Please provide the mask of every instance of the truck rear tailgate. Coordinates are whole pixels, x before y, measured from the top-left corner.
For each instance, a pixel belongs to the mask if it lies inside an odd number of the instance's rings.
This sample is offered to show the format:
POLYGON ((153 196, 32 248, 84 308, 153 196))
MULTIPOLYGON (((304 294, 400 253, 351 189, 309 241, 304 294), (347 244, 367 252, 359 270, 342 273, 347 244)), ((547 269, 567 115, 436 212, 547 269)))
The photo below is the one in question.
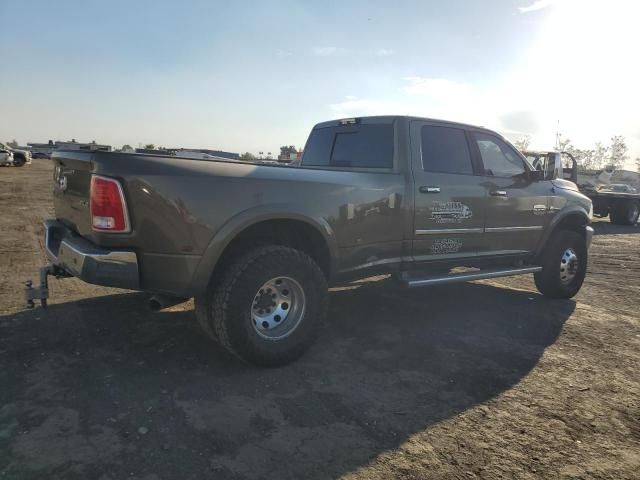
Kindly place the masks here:
POLYGON ((74 231, 82 235, 90 234, 92 230, 89 205, 91 176, 94 167, 93 162, 93 154, 89 152, 55 152, 52 157, 54 164, 54 179, 53 198, 56 218, 74 231))

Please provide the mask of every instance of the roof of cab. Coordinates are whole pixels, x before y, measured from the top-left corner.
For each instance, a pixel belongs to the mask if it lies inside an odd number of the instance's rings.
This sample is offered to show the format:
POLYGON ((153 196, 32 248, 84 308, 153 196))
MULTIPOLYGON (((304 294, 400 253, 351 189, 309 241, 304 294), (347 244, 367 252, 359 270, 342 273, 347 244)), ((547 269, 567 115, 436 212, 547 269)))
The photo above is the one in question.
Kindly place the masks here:
POLYGON ((398 119, 405 119, 408 121, 427 121, 453 127, 459 127, 469 129, 481 130, 489 132, 493 134, 497 134, 501 137, 503 136, 494 131, 485 127, 459 122, 423 117, 400 115, 384 115, 380 116, 371 116, 349 117, 322 122, 315 125, 314 128, 322 128, 341 125, 343 121, 353 119, 363 121, 372 120, 376 123, 391 123, 398 119))

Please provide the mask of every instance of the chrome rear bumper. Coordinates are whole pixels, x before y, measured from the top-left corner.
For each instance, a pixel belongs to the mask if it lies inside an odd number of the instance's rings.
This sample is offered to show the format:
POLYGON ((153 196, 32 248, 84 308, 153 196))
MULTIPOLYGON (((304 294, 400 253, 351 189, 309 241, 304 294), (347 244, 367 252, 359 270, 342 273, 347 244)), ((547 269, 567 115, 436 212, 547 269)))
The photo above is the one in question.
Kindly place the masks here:
POLYGON ((60 222, 56 220, 47 220, 45 224, 45 251, 52 264, 63 269, 70 274, 88 283, 99 285, 130 289, 140 289, 138 262, 136 252, 125 250, 107 250, 96 246, 84 238, 75 234, 60 222))

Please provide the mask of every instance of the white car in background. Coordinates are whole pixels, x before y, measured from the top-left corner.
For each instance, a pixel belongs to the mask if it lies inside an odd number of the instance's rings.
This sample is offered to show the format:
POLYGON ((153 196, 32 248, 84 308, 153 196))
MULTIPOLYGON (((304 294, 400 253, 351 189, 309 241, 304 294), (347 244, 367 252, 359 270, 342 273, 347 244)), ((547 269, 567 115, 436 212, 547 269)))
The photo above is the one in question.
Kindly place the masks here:
POLYGON ((0 142, 0 166, 15 166, 19 167, 23 166, 27 164, 31 164, 32 160, 32 155, 29 150, 15 149, 8 146, 0 142))
POLYGON ((0 144, 0 166, 13 166, 14 164, 13 152, 5 145, 1 143, 0 144))

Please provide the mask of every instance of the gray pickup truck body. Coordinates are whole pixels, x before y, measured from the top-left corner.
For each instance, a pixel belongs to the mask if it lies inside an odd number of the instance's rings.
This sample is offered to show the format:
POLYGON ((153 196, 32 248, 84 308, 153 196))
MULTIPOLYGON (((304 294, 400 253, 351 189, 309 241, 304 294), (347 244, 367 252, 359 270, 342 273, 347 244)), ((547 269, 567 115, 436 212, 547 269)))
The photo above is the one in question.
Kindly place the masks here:
POLYGON ((50 260, 60 268, 91 283, 163 293, 188 298, 204 291, 224 256, 267 237, 307 252, 318 264, 331 284, 336 284, 372 274, 416 271, 443 271, 455 266, 534 264, 552 232, 562 224, 580 232, 590 241, 591 202, 570 183, 559 179, 542 179, 500 135, 480 127, 413 117, 365 117, 352 123, 339 121, 320 123, 314 128, 300 166, 270 166, 230 161, 206 161, 163 156, 102 152, 55 152, 54 197, 56 219, 48 221, 46 245, 50 260), (316 165, 324 147, 315 148, 319 137, 348 133, 373 124, 391 135, 392 149, 390 163, 384 166, 316 165), (92 230, 88 198, 91 175, 112 177, 121 183, 130 219, 131 232, 115 234, 92 230), (472 171, 453 173, 428 171, 424 168, 421 136, 437 127, 461 131, 471 157, 472 171), (476 138, 495 139, 522 159, 524 172, 510 178, 493 176, 483 164, 476 138))

